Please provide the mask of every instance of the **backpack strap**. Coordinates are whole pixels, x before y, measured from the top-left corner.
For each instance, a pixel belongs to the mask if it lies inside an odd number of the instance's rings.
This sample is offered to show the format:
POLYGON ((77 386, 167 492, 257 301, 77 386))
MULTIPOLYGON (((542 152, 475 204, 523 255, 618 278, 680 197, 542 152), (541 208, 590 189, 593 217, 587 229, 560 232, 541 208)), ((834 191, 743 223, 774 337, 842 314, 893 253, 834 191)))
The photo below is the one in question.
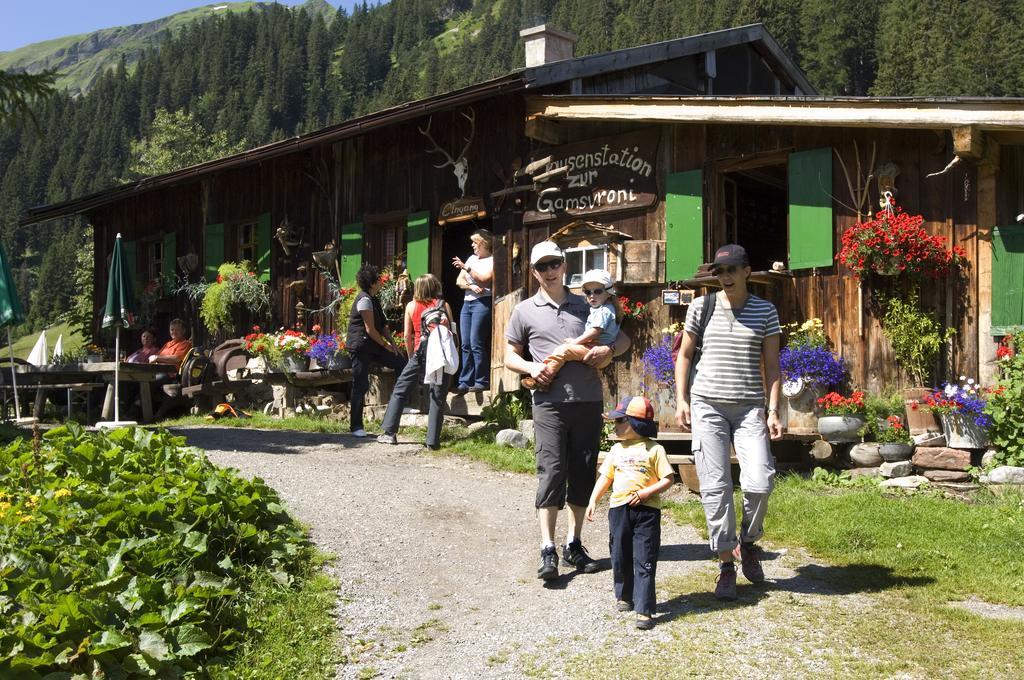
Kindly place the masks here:
POLYGON ((703 337, 715 309, 717 298, 717 292, 705 296, 705 302, 703 306, 699 322, 699 330, 698 337, 702 346, 703 342, 703 337))

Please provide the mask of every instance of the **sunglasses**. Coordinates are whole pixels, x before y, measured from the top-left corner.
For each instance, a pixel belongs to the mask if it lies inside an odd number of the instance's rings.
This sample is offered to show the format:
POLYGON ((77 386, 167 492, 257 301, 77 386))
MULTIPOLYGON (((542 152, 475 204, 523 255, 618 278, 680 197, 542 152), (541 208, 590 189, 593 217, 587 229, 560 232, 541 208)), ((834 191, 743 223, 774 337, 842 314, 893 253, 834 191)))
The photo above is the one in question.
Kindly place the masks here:
POLYGON ((583 294, 587 297, 589 297, 604 294, 607 290, 604 288, 594 288, 590 289, 583 289, 583 294))
POLYGON ((735 274, 739 269, 739 267, 735 265, 718 266, 712 271, 713 275, 717 276, 721 274, 735 274))
POLYGON ((544 273, 550 270, 556 269, 564 263, 564 259, 556 259, 544 262, 540 262, 534 265, 533 266, 534 270, 540 273, 544 273))

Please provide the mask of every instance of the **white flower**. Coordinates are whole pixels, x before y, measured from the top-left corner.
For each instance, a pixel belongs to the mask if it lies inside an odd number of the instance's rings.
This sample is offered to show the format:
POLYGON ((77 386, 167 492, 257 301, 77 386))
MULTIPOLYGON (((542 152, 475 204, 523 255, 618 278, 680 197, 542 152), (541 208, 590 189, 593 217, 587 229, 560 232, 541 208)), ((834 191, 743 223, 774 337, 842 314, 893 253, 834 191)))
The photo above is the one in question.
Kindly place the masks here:
POLYGON ((948 383, 944 389, 944 395, 947 397, 951 397, 955 395, 958 391, 958 387, 948 383))
POLYGON ((966 376, 962 375, 960 377, 959 375, 959 380, 962 381, 963 381, 967 380, 966 376))
POLYGON ((970 385, 974 385, 975 382, 973 378, 967 380, 967 384, 970 385))

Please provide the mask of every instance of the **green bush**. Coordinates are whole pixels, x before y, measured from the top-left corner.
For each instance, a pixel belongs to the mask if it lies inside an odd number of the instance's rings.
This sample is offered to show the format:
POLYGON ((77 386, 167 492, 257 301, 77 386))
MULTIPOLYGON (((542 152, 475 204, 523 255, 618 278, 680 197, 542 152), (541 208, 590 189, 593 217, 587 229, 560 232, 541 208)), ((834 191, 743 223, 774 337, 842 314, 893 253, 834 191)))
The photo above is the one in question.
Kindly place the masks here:
POLYGON ((165 431, 122 429, 106 434, 87 433, 75 424, 50 430, 39 442, 16 440, 0 452, 0 677, 42 678, 154 676, 165 677, 202 676, 209 665, 221 663, 240 644, 246 633, 244 595, 254 574, 265 570, 281 583, 289 583, 309 554, 309 543, 284 510, 276 493, 259 479, 247 480, 217 467, 165 431))
POLYGON ((1002 355, 998 360, 1001 377, 994 390, 989 395, 984 411, 991 417, 992 423, 988 431, 990 443, 997 449, 996 462, 1001 465, 1024 466, 1024 353, 1024 331, 1020 331, 1002 343, 1002 355))
POLYGON ((503 429, 517 429, 521 420, 529 418, 531 413, 531 396, 528 390, 522 388, 514 392, 501 392, 493 396, 489 404, 481 409, 481 415, 484 420, 503 429))

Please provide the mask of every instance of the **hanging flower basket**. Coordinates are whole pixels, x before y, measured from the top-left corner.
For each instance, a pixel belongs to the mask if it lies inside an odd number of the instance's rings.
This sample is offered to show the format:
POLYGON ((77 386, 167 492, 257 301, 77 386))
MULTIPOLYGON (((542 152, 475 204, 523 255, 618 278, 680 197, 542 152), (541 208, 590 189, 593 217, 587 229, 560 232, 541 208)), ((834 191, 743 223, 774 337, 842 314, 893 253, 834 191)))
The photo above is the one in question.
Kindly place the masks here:
POLYGON ((890 206, 876 214, 874 219, 856 223, 842 234, 842 247, 835 259, 852 270, 857 278, 869 273, 885 276, 896 276, 904 273, 932 278, 945 277, 963 264, 967 253, 957 245, 947 249, 945 237, 930 234, 923 226, 924 218, 920 215, 909 215, 898 206, 890 206))

